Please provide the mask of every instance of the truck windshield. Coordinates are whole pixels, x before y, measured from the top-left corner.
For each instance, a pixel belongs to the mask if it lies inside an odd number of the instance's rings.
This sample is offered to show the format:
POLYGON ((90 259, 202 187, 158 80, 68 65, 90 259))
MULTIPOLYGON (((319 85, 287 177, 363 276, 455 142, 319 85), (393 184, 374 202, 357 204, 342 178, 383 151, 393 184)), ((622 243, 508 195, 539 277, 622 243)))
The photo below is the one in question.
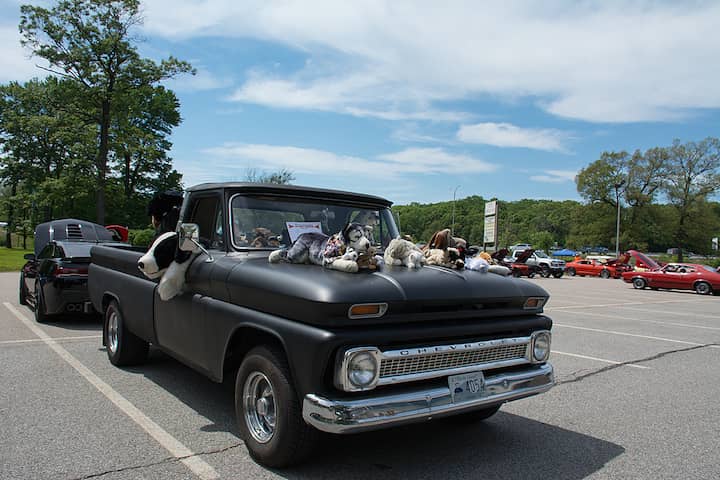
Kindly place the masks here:
POLYGON ((542 250, 537 250, 536 249, 535 254, 538 258, 549 258, 549 256, 542 250))
POLYGON ((348 222, 353 222, 364 226, 366 234, 375 248, 382 251, 391 240, 399 234, 390 210, 384 207, 373 207, 339 203, 313 202, 303 199, 264 196, 260 197, 237 195, 231 199, 231 239, 234 247, 244 249, 272 249, 290 247, 300 234, 307 232, 320 232, 328 236, 340 232, 348 222))

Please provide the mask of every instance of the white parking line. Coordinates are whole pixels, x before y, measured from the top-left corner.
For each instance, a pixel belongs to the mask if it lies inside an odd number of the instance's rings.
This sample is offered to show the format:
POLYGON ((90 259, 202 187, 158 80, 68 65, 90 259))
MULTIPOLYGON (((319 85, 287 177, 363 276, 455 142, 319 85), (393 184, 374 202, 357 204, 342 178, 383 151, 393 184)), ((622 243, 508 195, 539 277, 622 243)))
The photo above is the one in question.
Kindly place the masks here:
POLYGON ((220 478, 213 467, 197 456, 192 451, 144 414, 136 407, 91 371, 52 338, 15 308, 11 303, 4 302, 5 307, 28 328, 34 333, 49 347, 114 404, 152 437, 173 456, 178 459, 196 475, 203 480, 210 480, 220 478))
MULTIPOLYGON (((711 327, 680 323, 672 322, 663 322, 659 321, 635 318, 628 318, 626 317, 620 318, 616 315, 602 314, 586 312, 582 312, 582 315, 626 321, 627 320, 648 323, 670 326, 677 326, 682 327, 702 329, 709 330, 720 331, 720 328, 716 327, 711 327)), ((656 313, 654 312, 647 312, 650 313, 656 313)), ((565 313, 563 312, 557 312, 560 313, 565 313)))
MULTIPOLYGON (((550 354, 556 354, 573 357, 591 360, 610 364, 614 364, 618 365, 624 363, 622 362, 604 359, 588 356, 558 351, 553 349, 550 354)), ((624 366, 642 369, 650 369, 650 367, 629 363, 624 366)))
MULTIPOLYGON (((83 336, 61 337, 51 337, 55 341, 59 342, 64 341, 78 340, 91 339, 99 339, 103 337, 100 335, 92 335, 88 336, 83 336)), ((18 344, 29 343, 44 343, 44 339, 38 338, 36 339, 14 340, 0 341, 0 345, 18 344)))
MULTIPOLYGON (((641 311, 649 313, 659 314, 674 315, 680 317, 688 317, 688 316, 700 318, 706 318, 716 320, 720 320, 720 315, 710 315, 694 313, 669 311, 665 310, 654 312, 649 312, 645 310, 634 308, 627 306, 619 306, 619 308, 627 310, 636 311, 641 311)), ((720 328, 715 328, 716 330, 720 330, 720 328)), ((709 326, 705 328, 710 328, 709 326)))
MULTIPOLYGON (((695 303, 694 301, 688 300, 671 300, 667 301, 661 301, 639 302, 631 302, 621 303, 619 302, 603 304, 589 304, 583 305, 583 308, 603 308, 624 306, 635 305, 651 305, 673 303, 695 303)), ((550 311, 554 310, 567 309, 577 309, 577 306, 571 305, 573 306, 564 306, 547 308, 544 310, 550 311)))
POLYGON ((557 323, 553 323, 553 327, 557 327, 574 329, 609 334, 632 337, 676 343, 695 346, 701 346, 707 344, 671 339, 660 337, 642 335, 616 331, 591 328, 557 323))

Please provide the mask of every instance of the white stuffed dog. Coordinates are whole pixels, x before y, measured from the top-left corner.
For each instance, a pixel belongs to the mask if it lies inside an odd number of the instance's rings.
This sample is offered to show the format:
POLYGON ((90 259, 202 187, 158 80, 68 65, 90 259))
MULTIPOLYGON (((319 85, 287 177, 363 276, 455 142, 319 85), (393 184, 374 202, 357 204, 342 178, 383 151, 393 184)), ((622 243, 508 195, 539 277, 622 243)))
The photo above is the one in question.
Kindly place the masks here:
POLYGON ((159 236, 150 247, 147 253, 138 260, 138 267, 146 277, 152 279, 161 278, 157 289, 161 300, 166 301, 181 293, 184 287, 186 271, 200 249, 189 252, 179 250, 177 232, 168 232, 159 236))
POLYGON ((393 266, 398 266, 403 265, 409 268, 420 268, 426 262, 422 251, 413 243, 407 240, 401 238, 397 238, 390 241, 389 245, 385 250, 384 254, 385 264, 393 266))

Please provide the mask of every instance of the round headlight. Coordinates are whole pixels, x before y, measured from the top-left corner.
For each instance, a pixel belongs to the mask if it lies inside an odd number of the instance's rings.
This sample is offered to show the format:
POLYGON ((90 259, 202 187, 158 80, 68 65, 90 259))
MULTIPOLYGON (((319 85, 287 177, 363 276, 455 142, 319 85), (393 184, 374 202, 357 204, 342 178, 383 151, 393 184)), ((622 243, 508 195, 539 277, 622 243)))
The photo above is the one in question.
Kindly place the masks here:
POLYGON ((549 356, 550 352, 550 348, 551 338, 549 333, 544 332, 536 335, 533 345, 533 356, 535 361, 541 362, 546 360, 549 356))
POLYGON ((376 359, 373 355, 367 352, 359 352, 352 357, 348 363, 347 373, 348 379, 354 386, 362 388, 366 387, 372 384, 377 374, 378 366, 376 359))

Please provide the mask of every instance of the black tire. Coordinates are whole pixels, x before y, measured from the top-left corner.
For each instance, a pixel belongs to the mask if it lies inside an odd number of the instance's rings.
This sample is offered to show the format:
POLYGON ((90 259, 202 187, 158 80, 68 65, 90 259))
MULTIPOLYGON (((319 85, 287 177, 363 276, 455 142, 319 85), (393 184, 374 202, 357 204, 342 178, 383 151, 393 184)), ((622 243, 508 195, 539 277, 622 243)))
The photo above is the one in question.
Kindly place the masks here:
POLYGON ((636 289, 644 289, 647 285, 647 283, 645 279, 639 277, 633 279, 633 287, 636 289))
POLYGON ((512 276, 516 278, 518 278, 522 276, 522 272, 518 269, 513 269, 512 272, 512 276))
POLYGON ((37 323, 46 323, 49 317, 46 312, 46 308, 44 302, 44 298, 42 292, 42 288, 37 280, 35 283, 35 295, 34 316, 37 323))
POLYGON ((527 278, 534 278, 535 274, 536 274, 535 271, 529 271, 527 276, 529 277, 527 278))
POLYGON ((553 272, 552 275, 555 278, 561 278, 563 276, 564 272, 562 271, 555 271, 557 272, 553 272))
POLYGON ((289 367, 284 353, 278 349, 268 346, 254 347, 246 356, 237 372, 235 388, 235 404, 237 421, 240 433, 252 458, 260 464, 275 468, 283 468, 300 462, 309 455, 316 444, 319 432, 305 422, 302 417, 302 408, 292 382, 289 367), (259 389, 263 391, 258 399, 259 389), (265 410, 264 414, 258 410, 265 410))
POLYGON ((25 284, 24 273, 21 272, 20 276, 19 289, 19 298, 18 300, 20 305, 26 305, 28 304, 27 299, 27 292, 25 284))
POLYGON ((496 414, 500 409, 502 404, 492 406, 447 417, 447 420, 454 423, 460 423, 477 422, 485 420, 496 414))
POLYGON ((695 283, 694 288, 696 292, 697 293, 701 295, 707 295, 711 294, 713 290, 712 289, 711 285, 706 282, 702 281, 695 283))
POLYGON ((142 364, 146 361, 149 348, 149 344, 129 331, 124 324, 122 314, 117 300, 112 300, 105 311, 103 325, 103 338, 109 360, 115 366, 126 366, 142 364))
POLYGON ((576 275, 576 271, 574 267, 571 267, 566 270, 566 271, 569 276, 571 276, 571 277, 576 275))
POLYGON ((540 272, 541 277, 546 278, 547 278, 551 275, 550 268, 546 265, 542 265, 540 272))
POLYGON ((600 272, 600 277, 604 279, 609 279, 611 276, 610 270, 604 269, 600 272))

